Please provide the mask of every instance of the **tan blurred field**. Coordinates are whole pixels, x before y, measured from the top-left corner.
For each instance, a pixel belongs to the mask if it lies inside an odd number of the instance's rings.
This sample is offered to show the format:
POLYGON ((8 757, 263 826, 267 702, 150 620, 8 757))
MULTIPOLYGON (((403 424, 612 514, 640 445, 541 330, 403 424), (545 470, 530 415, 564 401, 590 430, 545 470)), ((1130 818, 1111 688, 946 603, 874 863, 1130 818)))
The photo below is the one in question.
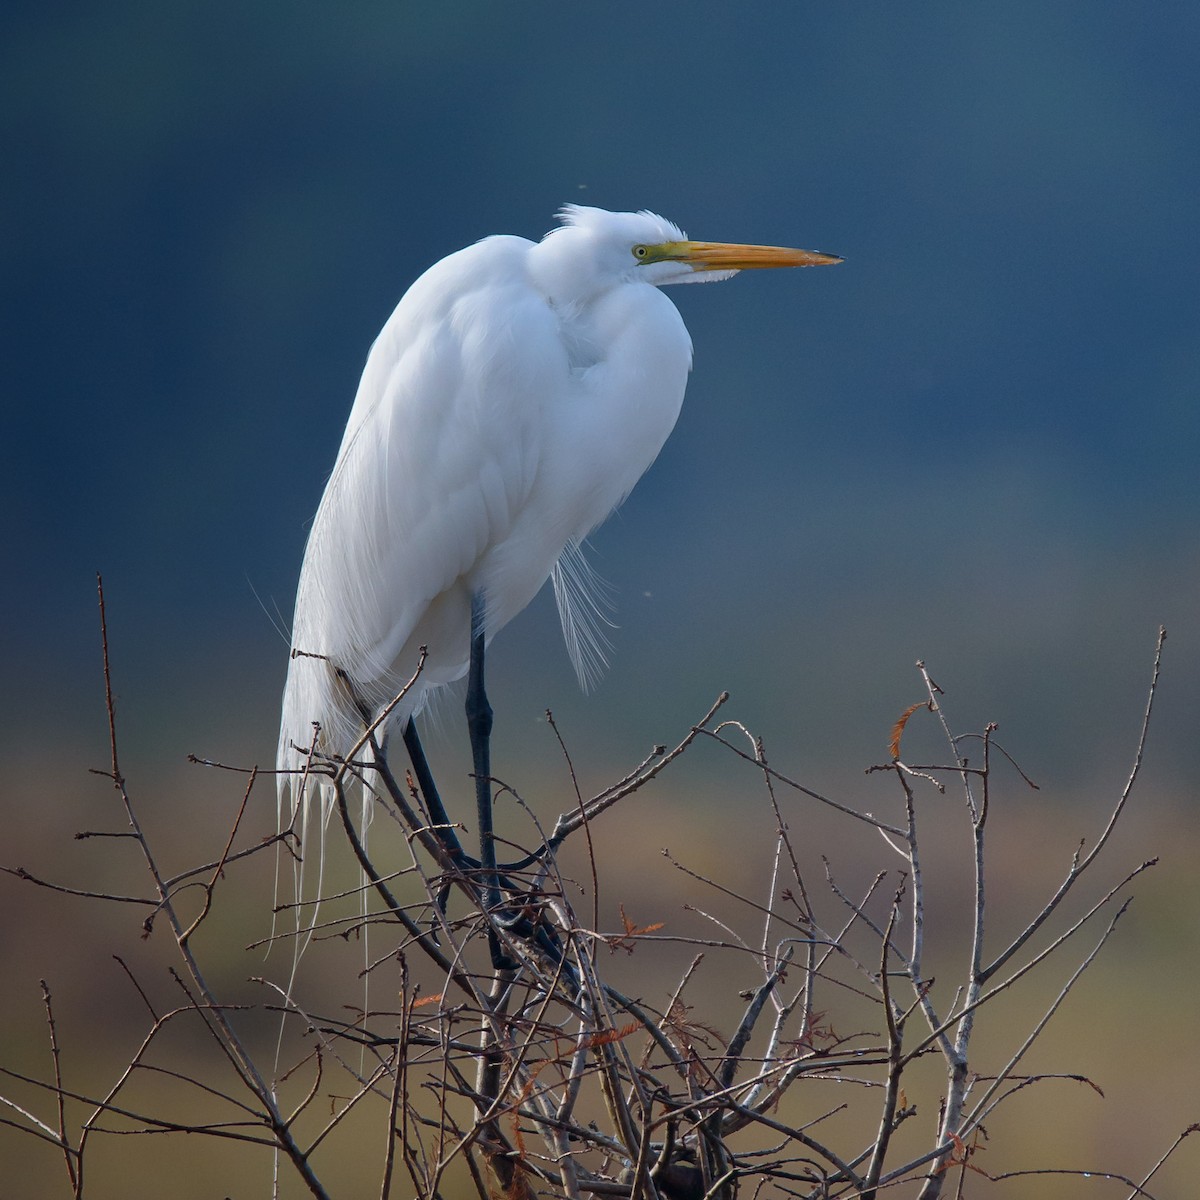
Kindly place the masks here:
MULTIPOLYGON (((1032 953, 1138 864, 1157 855, 1160 863, 1134 881, 1133 902, 1107 947, 1023 1062, 1021 1070, 1084 1076, 1044 1082, 1015 1095, 987 1125, 987 1140, 974 1162, 990 1174, 1026 1168, 1091 1170, 1093 1178, 1037 1174, 994 1184, 971 1172, 963 1194, 1041 1198, 1127 1194, 1101 1171, 1139 1179, 1199 1112, 1193 1080, 1200 1044, 1192 1014, 1197 983, 1198 906, 1191 867, 1200 848, 1187 797, 1150 783, 1137 789, 1110 847, 1032 953)), ((5 907, 0 1066, 46 1080, 52 1067, 38 980, 51 988, 66 1087, 94 1097, 110 1087, 148 1027, 148 1012, 113 955, 119 955, 160 1011, 183 1000, 167 973, 175 952, 164 921, 141 939, 142 909, 52 893, 10 877, 1 882, 5 907)), ((662 850, 690 871, 764 904, 775 828, 756 769, 703 739, 665 774, 593 827, 602 930, 618 931, 624 914, 639 926, 663 923, 655 938, 711 938, 722 933, 700 910, 754 941, 762 930, 759 912, 670 864, 662 850)), ((999 948, 1053 892, 1080 842, 1094 843, 1125 779, 1080 777, 1068 792, 1032 792, 1014 771, 999 768, 995 777, 988 837, 989 945, 999 948)), ((123 828, 111 784, 66 761, 37 804, 8 810, 4 863, 82 889, 147 895, 135 845, 127 839, 73 839, 76 831, 123 828)), ((178 1199, 269 1195, 270 1159, 265 1152, 199 1136, 97 1136, 87 1156, 86 1195, 96 1198, 169 1195, 178 1199)), ((241 799, 244 778, 191 765, 145 780, 133 755, 122 764, 164 873, 218 857, 241 799)), ((946 1009, 967 953, 971 894, 962 803, 952 788, 941 798, 927 788, 920 801, 927 885, 928 957, 938 1003, 946 1009)), ((226 1000, 260 1004, 265 996, 251 976, 286 977, 288 956, 243 949, 269 933, 273 875, 265 856, 229 868, 197 948, 215 991, 226 1000)), ((899 860, 879 838, 783 787, 779 797, 811 896, 832 927, 839 907, 823 883, 822 855, 848 894, 859 894, 879 869, 890 873, 877 898, 886 901, 898 881, 899 860)), ((979 1016, 972 1065, 984 1075, 1007 1061, 1100 934, 1099 922, 979 1016)), ((334 1195, 376 1194, 383 1118, 376 1111, 332 1136, 320 1162, 334 1195)), ((698 947, 654 939, 608 958, 613 981, 632 994, 663 1005, 698 947)), ((766 747, 773 767, 853 807, 895 818, 901 798, 894 778, 792 764, 787 746, 766 747)), ((329 941, 310 951, 300 978, 306 1003, 324 1012, 360 1002, 361 946, 329 941)), ((742 1009, 738 991, 756 985, 753 967, 711 950, 689 993, 696 1018, 728 1038, 742 1009)), ((796 1089, 779 1119, 799 1123, 849 1100, 850 1108, 820 1125, 824 1139, 850 1147, 870 1138, 870 1108, 850 1085, 812 1081, 796 1089)), ((51 1146, 0 1128, 5 1197, 70 1196, 63 1163, 51 1146)), ((151 1061, 195 1078, 230 1082, 213 1043, 192 1019, 164 1037, 151 1061)), ((216 1104, 175 1078, 147 1076, 134 1083, 125 1099, 146 1111, 188 1122, 216 1113, 216 1104)), ((522 795, 544 821, 575 803, 561 758, 549 751, 520 770, 522 795)), ((940 1063, 929 1057, 911 1072, 918 1115, 902 1128, 894 1153, 926 1143, 944 1078, 940 1063)), ((1186 1143, 1148 1189, 1157 1197, 1188 1196, 1197 1150, 1186 1143)), ((248 846, 275 827, 271 789, 257 786, 237 845, 248 846)), ((591 911, 590 868, 578 838, 561 859, 581 911, 591 911)), ((940 763, 933 720, 917 716, 906 733, 905 755, 940 763)), ((831 990, 817 1000, 839 1035, 852 1032, 863 1008, 831 990)), ((54 1125, 52 1098, 8 1077, 0 1089, 54 1125)), ((275 1034, 274 1020, 244 1013, 240 1026, 268 1063, 275 1034)), ((500 828, 521 841, 531 838, 526 817, 500 800, 500 828)), ((681 715, 648 734, 664 743, 682 734, 691 716, 681 715)), ((353 873, 331 860, 325 887, 353 886, 353 873)), ((371 1001, 384 1006, 395 977, 380 972, 371 1001)), ((633 748, 608 774, 615 779, 639 756, 633 748)), ((589 771, 581 781, 585 794, 607 781, 589 771)), ((78 1123, 88 1109, 70 1102, 67 1122, 78 1123)), ((282 1196, 304 1193, 285 1175, 282 1196)))

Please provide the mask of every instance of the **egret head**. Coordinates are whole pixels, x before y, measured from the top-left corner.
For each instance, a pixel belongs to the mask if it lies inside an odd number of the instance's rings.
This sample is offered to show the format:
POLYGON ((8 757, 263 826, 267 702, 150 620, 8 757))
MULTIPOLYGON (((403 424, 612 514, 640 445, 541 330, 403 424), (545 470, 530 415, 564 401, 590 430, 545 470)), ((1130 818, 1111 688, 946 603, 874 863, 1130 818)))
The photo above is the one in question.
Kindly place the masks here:
POLYGON ((626 283, 643 282, 654 286, 723 280, 744 269, 835 264, 842 261, 839 257, 810 251, 781 247, 690 241, 677 225, 651 212, 613 212, 569 203, 558 213, 563 225, 545 236, 538 256, 554 279, 554 291, 561 296, 568 282, 577 296, 626 283))

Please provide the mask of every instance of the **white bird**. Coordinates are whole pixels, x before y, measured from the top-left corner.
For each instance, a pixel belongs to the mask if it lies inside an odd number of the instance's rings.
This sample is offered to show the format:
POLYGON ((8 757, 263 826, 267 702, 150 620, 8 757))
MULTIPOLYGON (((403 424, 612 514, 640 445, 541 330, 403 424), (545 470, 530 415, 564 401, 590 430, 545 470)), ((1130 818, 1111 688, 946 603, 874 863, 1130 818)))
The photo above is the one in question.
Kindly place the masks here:
MULTIPOLYGON (((388 729, 400 728, 418 772, 425 769, 412 720, 433 692, 469 673, 468 704, 477 787, 488 785, 487 741, 492 716, 483 691, 484 646, 552 578, 568 648, 584 684, 603 660, 602 618, 580 550, 581 542, 619 505, 657 456, 678 418, 692 359, 692 342, 676 307, 658 290, 663 285, 726 279, 741 269, 837 263, 837 257, 802 250, 689 241, 676 225, 649 212, 621 213, 568 204, 560 213, 561 225, 536 243, 516 236, 491 236, 434 264, 405 293, 370 350, 343 439, 307 542, 296 599, 278 752, 281 803, 296 790, 295 775, 311 762, 336 762, 354 747, 364 731, 364 714, 377 715, 413 675, 423 646, 428 651, 420 675, 377 734, 381 747, 388 729)), ((490 863, 490 789, 479 797, 483 862, 490 863)))

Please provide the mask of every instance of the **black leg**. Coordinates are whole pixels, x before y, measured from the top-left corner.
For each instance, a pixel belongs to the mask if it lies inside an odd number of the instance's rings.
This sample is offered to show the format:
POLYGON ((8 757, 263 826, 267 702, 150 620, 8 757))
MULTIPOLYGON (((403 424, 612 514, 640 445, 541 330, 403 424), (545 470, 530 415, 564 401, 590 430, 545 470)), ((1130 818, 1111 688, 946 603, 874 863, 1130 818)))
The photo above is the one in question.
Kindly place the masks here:
MULTIPOLYGON (((484 672, 485 648, 484 607, 483 597, 477 593, 472 599, 470 652, 468 682, 465 708, 473 758, 480 845, 480 862, 483 875, 484 907, 489 914, 495 914, 500 904, 500 892, 494 839, 490 759, 490 738, 493 721, 493 711, 486 696, 484 672)), ((503 952, 493 929, 489 925, 489 942, 493 964, 498 969, 510 969, 516 965, 503 952)))
MULTIPOLYGON (((465 855, 455 830, 450 823, 418 735, 413 718, 409 718, 404 727, 402 735, 417 783, 425 800, 426 808, 431 822, 438 827, 437 836, 459 868, 470 866, 472 861, 465 855)), ((450 886, 446 883, 438 890, 437 903, 442 914, 446 912, 450 886)))
POLYGON ((480 845, 480 861, 483 869, 488 909, 494 908, 499 900, 493 825, 490 761, 490 738, 493 721, 493 712, 486 696, 484 672, 485 645, 482 596, 476 595, 472 600, 469 672, 465 708, 473 759, 480 845))
POLYGON ((436 834, 456 861, 462 861, 465 856, 460 842, 443 805, 415 726, 415 722, 411 717, 405 724, 402 735, 413 770, 414 776, 424 798, 431 822, 440 827, 436 834))

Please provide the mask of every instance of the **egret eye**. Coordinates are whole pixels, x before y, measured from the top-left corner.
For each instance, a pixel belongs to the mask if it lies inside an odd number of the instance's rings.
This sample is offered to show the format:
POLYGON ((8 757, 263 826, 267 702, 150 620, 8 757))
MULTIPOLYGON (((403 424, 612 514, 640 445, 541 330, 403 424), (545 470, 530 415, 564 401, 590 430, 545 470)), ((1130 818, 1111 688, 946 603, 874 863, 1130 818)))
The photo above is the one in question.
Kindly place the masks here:
POLYGON ((638 244, 631 249, 634 257, 639 260, 646 260, 649 254, 649 246, 642 244, 638 244))

